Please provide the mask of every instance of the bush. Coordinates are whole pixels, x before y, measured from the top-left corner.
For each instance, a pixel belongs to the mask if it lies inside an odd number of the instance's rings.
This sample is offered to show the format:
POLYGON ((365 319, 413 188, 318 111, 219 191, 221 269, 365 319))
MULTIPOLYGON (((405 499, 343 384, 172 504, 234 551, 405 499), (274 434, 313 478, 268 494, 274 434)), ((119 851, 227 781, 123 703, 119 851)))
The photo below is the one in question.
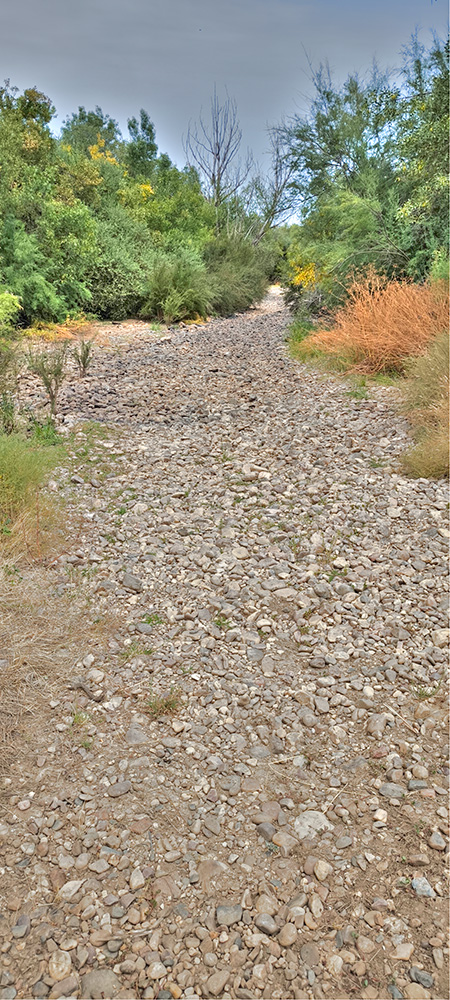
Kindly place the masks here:
POLYGON ((155 260, 145 295, 144 303, 140 311, 141 317, 163 319, 166 323, 198 316, 205 317, 211 310, 211 293, 205 266, 197 255, 186 250, 180 252, 175 256, 160 255, 155 260))
POLYGON ((222 237, 207 244, 204 255, 211 286, 211 298, 213 311, 221 315, 228 315, 248 309, 253 303, 261 301, 268 288, 268 277, 272 263, 272 254, 269 261, 263 243, 256 248, 248 241, 237 239, 229 239, 222 237))
POLYGON ((407 361, 405 367, 407 377, 404 388, 404 408, 415 429, 417 445, 403 456, 404 469, 412 475, 422 477, 440 478, 449 474, 449 426, 448 422, 449 404, 449 338, 446 330, 434 340, 425 354, 407 361))
POLYGON ((130 218, 121 206, 112 207, 107 217, 102 217, 97 220, 96 236, 97 246, 95 263, 87 280, 88 286, 92 296, 91 305, 92 311, 102 318, 118 320, 137 314, 143 302, 144 290, 153 259, 154 253, 150 235, 145 225, 130 218))
MULTIPOLYGON (((335 360, 345 369, 368 374, 404 372, 407 357, 423 353, 431 340, 447 328, 448 312, 448 287, 445 282, 439 281, 433 284, 415 285, 411 283, 394 281, 389 282, 372 272, 363 279, 354 282, 350 288, 347 303, 335 313, 332 328, 319 331, 305 340, 303 357, 319 352, 335 360)), ((302 347, 298 347, 297 356, 302 356, 302 347)))

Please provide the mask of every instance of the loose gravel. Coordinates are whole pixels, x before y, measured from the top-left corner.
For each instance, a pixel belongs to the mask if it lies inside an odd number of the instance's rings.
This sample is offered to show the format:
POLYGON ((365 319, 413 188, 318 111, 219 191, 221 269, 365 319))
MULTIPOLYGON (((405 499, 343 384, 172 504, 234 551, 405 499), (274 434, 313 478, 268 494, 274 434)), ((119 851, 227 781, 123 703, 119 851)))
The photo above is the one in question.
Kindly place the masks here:
MULTIPOLYGON (((78 523, 77 536, 47 573, 48 600, 84 604, 86 618, 114 622, 103 642, 80 644, 79 658, 49 694, 47 723, 37 726, 4 780, 0 836, 0 1000, 30 997, 204 998, 444 998, 447 994, 448 758, 446 700, 448 502, 443 483, 405 479, 398 470, 398 457, 410 441, 392 388, 370 388, 367 399, 353 398, 346 383, 291 362, 284 341, 288 316, 274 291, 260 308, 235 317, 98 347, 86 378, 71 374, 61 398, 62 429, 71 430, 74 458, 49 487, 65 499, 68 524, 78 523)), ((21 392, 33 405, 39 404, 39 387, 26 377, 21 392)))

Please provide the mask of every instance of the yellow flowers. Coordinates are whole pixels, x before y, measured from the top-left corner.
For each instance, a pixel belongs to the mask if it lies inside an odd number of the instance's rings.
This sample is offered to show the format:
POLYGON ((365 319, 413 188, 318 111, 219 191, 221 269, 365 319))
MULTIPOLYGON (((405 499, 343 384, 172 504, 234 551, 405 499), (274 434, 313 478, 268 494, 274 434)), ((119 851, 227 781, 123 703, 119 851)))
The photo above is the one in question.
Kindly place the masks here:
POLYGON ((293 276, 291 280, 292 285, 296 287, 302 286, 303 287, 307 287, 316 284, 318 279, 318 275, 315 263, 309 263, 302 266, 291 262, 291 267, 293 272, 293 276))
POLYGON ((101 138, 100 134, 97 134, 97 143, 88 147, 90 155, 92 160, 102 160, 115 165, 119 165, 117 159, 113 156, 109 150, 105 150, 105 140, 101 138))
POLYGON ((143 199, 146 200, 154 193, 153 189, 149 183, 144 183, 139 185, 139 186, 143 199))

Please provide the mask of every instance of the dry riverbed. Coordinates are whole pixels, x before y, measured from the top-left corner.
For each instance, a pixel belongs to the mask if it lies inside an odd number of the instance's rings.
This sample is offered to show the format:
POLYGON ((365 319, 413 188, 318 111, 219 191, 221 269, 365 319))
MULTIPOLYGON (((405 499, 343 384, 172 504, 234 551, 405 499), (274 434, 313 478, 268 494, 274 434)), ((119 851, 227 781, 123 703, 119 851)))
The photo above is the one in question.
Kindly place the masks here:
MULTIPOLYGON (((50 495, 64 499, 65 551, 42 567, 8 566, 2 587, 5 613, 1 669, 10 687, 0 721, 10 715, 0 814, 0 1000, 30 997, 204 998, 365 998, 377 1000, 447 997, 448 750, 446 696, 448 502, 445 484, 402 477, 397 457, 408 445, 408 428, 397 412, 394 389, 371 388, 367 399, 354 399, 344 381, 316 373, 288 359, 284 339, 288 317, 274 291, 259 310, 204 325, 139 337, 124 324, 113 338, 101 340, 86 378, 70 375, 61 397, 62 428, 74 433, 74 457, 50 484, 50 495)), ((23 397, 36 406, 40 389, 27 377, 22 384, 23 397)))

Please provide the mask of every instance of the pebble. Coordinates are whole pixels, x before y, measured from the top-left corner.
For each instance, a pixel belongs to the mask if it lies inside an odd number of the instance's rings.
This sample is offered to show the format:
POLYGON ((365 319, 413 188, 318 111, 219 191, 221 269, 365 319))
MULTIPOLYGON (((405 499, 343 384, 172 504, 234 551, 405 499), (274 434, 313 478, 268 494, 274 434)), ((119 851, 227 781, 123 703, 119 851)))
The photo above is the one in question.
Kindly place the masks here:
POLYGON ((67 952, 58 949, 51 954, 48 967, 50 976, 56 981, 62 980, 68 976, 72 964, 70 954, 67 952))

